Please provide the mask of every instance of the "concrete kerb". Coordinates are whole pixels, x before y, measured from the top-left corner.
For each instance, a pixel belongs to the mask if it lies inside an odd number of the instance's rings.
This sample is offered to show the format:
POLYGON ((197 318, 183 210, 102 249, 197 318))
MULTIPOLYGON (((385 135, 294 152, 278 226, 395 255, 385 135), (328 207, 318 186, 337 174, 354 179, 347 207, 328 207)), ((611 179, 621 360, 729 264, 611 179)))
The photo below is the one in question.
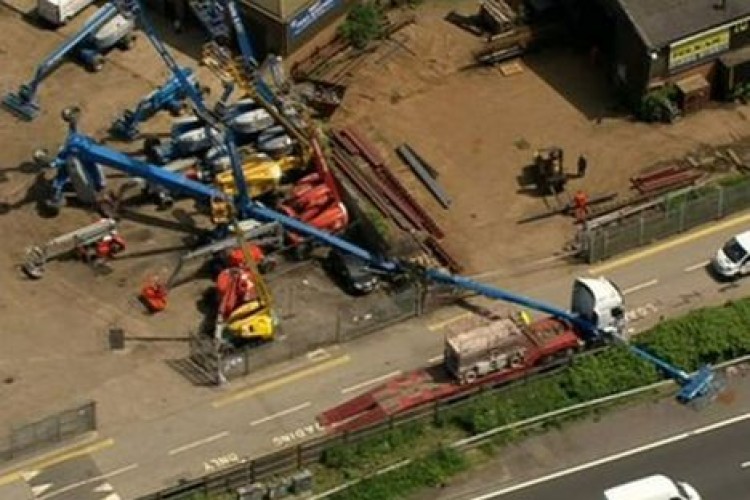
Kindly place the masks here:
MULTIPOLYGON (((563 408, 541 415, 501 426, 471 437, 452 442, 449 447, 459 450, 469 449, 485 442, 492 437, 498 434, 542 423, 553 418, 606 404, 667 387, 677 382, 671 380, 664 380, 649 385, 637 388, 563 408)), ((366 479, 380 475, 403 467, 411 463, 413 459, 407 459, 355 480, 350 481, 312 497, 311 500, 316 500, 325 498, 353 486, 366 479)), ((722 369, 748 362, 750 362, 750 354, 717 364, 713 369, 722 369)))

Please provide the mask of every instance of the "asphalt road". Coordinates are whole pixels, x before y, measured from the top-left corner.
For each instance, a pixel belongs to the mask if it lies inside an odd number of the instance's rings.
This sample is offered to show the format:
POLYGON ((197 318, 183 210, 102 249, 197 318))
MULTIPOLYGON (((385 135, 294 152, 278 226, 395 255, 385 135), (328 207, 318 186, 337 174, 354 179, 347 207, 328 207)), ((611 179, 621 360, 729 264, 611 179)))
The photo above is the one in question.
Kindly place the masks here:
MULTIPOLYGON (((315 416, 324 410, 404 371, 440 361, 445 330, 466 316, 466 311, 454 307, 442 310, 434 315, 395 326, 385 331, 342 346, 317 351, 297 360, 267 369, 223 389, 206 390, 204 403, 189 406, 163 419, 138 422, 111 435, 100 436, 89 454, 103 477, 113 488, 107 499, 130 498, 229 466, 244 458, 251 458, 297 443, 326 431, 315 423, 315 416)), ((633 333, 644 329, 662 317, 677 315, 688 309, 750 294, 750 279, 729 287, 713 280, 705 270, 705 262, 728 237, 750 225, 750 216, 743 215, 730 227, 724 222, 675 243, 662 244, 641 254, 610 262, 598 267, 541 266, 537 272, 528 272, 519 276, 485 276, 485 281, 564 307, 568 307, 573 278, 580 275, 606 275, 618 283, 626 296, 633 333)), ((102 497, 98 493, 86 492, 92 474, 81 468, 32 461, 22 467, 0 472, 0 497, 4 497, 2 486, 23 481, 19 471, 37 473, 41 470, 59 469, 46 494, 74 486, 81 499, 102 497)))
POLYGON ((570 497, 574 492, 576 500, 602 500, 604 489, 653 474, 664 474, 679 481, 684 481, 692 485, 704 500, 746 500, 750 495, 750 415, 746 414, 743 420, 715 430, 706 429, 689 437, 624 458, 593 467, 505 494, 488 492, 474 500, 556 500, 570 497))

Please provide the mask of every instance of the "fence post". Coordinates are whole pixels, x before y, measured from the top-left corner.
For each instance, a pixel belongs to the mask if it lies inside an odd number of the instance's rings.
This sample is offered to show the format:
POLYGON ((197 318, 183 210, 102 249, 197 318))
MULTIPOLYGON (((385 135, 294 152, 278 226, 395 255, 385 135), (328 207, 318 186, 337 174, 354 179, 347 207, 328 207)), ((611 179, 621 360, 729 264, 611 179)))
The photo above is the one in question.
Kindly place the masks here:
POLYGON ((685 229, 684 224, 685 214, 687 203, 685 202, 680 205, 679 227, 679 232, 683 232, 685 229))
POLYGON ((642 246, 644 243, 644 228, 645 224, 643 214, 639 214, 639 246, 642 246))

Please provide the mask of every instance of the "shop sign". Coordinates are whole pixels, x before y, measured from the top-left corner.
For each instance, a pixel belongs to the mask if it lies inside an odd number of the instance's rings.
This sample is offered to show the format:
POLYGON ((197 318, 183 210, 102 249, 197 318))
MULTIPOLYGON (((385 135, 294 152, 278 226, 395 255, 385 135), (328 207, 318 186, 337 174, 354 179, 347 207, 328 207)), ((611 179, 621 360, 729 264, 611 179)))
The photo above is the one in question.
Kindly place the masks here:
POLYGON ((730 27, 724 27, 724 28, 696 36, 686 41, 679 42, 670 46, 669 57, 669 69, 672 69, 693 63, 729 49, 730 45, 730 27))
POLYGON ((340 4, 341 0, 315 0, 317 1, 293 17, 289 24, 288 28, 289 34, 291 38, 296 38, 328 12, 332 10, 340 4))

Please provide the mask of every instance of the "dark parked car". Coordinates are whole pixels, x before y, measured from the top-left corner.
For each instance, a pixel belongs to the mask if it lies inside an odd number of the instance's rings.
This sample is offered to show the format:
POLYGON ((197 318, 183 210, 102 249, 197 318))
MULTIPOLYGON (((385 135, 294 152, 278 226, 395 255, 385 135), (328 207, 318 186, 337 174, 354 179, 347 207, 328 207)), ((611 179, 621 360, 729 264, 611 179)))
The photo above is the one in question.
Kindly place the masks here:
POLYGON ((362 295, 371 293, 376 288, 379 283, 379 279, 373 272, 369 270, 365 262, 355 256, 334 250, 330 252, 324 264, 327 269, 339 283, 346 292, 357 295, 362 295))

